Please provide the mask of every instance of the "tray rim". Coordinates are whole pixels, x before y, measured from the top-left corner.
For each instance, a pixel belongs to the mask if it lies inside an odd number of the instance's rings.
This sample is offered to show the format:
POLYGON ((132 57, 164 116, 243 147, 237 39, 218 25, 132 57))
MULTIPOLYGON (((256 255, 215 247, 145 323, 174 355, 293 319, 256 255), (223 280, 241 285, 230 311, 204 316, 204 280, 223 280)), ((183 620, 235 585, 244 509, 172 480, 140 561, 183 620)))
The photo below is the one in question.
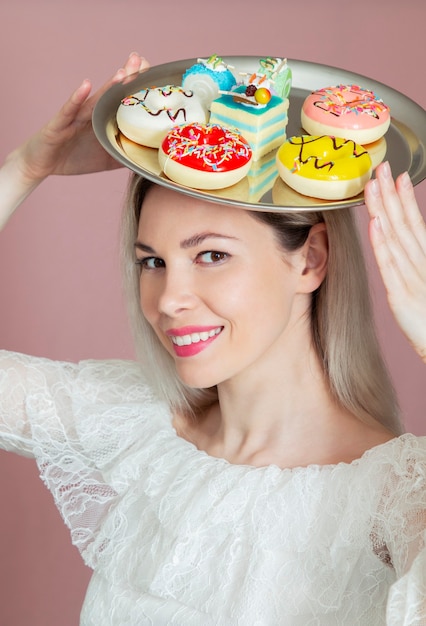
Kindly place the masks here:
MULTIPOLYGON (((95 105, 92 116, 93 130, 98 140, 106 151, 115 159, 130 170, 156 183, 182 193, 201 199, 253 210, 274 212, 279 211, 287 212, 329 210, 364 205, 364 197, 362 193, 355 198, 321 204, 282 205, 264 202, 252 203, 183 186, 143 168, 123 155, 111 142, 107 134, 107 123, 115 123, 115 110, 110 103, 115 102, 117 107, 120 100, 130 92, 154 84, 156 78, 166 74, 181 73, 196 61, 199 57, 180 59, 155 65, 130 76, 122 81, 111 86, 101 97, 95 105)), ((339 83, 354 83, 377 92, 391 108, 391 125, 406 129, 419 146, 418 163, 408 169, 413 185, 417 185, 426 178, 426 110, 413 99, 390 86, 373 78, 336 66, 298 59, 288 58, 288 63, 292 70, 293 76, 292 89, 300 89, 310 91, 326 86, 323 75, 330 74, 330 79, 336 74, 340 76, 339 83), (424 117, 423 134, 406 123, 407 116, 411 120, 424 117), (301 83, 301 76, 318 76, 318 83, 313 78, 308 87, 301 83)), ((222 55, 223 60, 237 68, 239 64, 250 63, 257 64, 258 60, 270 55, 222 55)), ((410 154, 412 161, 415 153, 411 150, 410 154)), ((329 85, 337 83, 330 80, 329 85)))

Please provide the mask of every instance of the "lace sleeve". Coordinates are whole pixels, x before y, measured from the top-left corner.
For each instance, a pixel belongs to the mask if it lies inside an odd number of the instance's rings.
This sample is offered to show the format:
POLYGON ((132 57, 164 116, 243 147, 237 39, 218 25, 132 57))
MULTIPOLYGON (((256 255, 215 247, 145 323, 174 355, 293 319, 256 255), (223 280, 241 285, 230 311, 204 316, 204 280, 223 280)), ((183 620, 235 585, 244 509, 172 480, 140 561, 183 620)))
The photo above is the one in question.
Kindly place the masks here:
POLYGON ((389 594, 387 612, 387 626, 423 626, 426 622, 426 438, 419 438, 417 447, 411 450, 403 464, 391 473, 391 488, 388 499, 390 506, 384 513, 388 549, 397 580, 392 586, 389 594))
MULTIPOLYGON (((58 362, 0 351, 0 447, 34 457, 39 467, 41 477, 52 494, 65 522, 70 529, 73 542, 79 549, 87 565, 95 569, 98 555, 104 548, 99 531, 109 512, 126 486, 126 480, 114 478, 114 470, 143 430, 149 405, 152 398, 137 364, 124 361, 85 361, 78 364, 58 362)), ((152 411, 158 406, 151 401, 152 411)))
POLYGON ((34 441, 31 421, 31 417, 36 417, 34 427, 37 422, 41 424, 46 413, 46 405, 55 401, 61 393, 66 398, 66 388, 72 386, 72 381, 75 375, 76 365, 69 363, 60 363, 26 355, 4 351, 0 351, 0 448, 27 456, 34 456, 34 441))

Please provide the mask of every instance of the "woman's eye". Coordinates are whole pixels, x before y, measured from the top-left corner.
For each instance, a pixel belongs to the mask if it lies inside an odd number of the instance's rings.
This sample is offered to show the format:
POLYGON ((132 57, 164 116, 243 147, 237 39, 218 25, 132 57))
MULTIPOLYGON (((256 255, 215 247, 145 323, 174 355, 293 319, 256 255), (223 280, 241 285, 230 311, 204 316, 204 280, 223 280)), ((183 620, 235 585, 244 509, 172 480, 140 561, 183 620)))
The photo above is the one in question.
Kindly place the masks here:
POLYGON ((144 257, 146 258, 136 259, 136 263, 142 270, 146 269, 147 270, 153 270, 161 268, 165 265, 163 260, 157 257, 144 257))
POLYGON ((217 251, 205 251, 207 252, 200 253, 197 258, 200 262, 206 264, 210 264, 219 263, 225 260, 229 257, 228 253, 217 251))

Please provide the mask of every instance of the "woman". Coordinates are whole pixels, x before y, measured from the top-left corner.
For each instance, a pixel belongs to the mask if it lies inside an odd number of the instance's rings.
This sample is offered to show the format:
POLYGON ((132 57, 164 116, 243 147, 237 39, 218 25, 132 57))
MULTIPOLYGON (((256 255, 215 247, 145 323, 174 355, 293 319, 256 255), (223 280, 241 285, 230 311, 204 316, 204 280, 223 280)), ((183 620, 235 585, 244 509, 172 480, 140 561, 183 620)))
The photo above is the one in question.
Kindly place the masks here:
MULTIPOLYGON (((355 230, 348 210, 284 215, 257 214, 188 197, 134 177, 130 185, 124 228, 124 263, 135 336, 143 364, 91 361, 73 365, 6 353, 0 359, 6 387, 15 391, 1 399, 0 419, 3 447, 36 456, 43 479, 51 490, 85 561, 94 571, 82 613, 81 624, 424 624, 426 617, 426 440, 401 433, 392 388, 377 348, 355 230)), ((397 320, 421 357, 426 361, 426 340, 424 328, 426 231, 406 174, 395 183, 385 163, 365 191, 372 222, 371 239, 397 320)), ((112 166, 88 130, 92 102, 87 99, 90 86, 84 82, 52 123, 10 157, 1 173, 3 221, 34 186, 49 174, 88 171, 92 159, 98 169, 112 166), (93 153, 86 161, 74 160, 84 136, 93 153), (66 159, 56 166, 58 152, 66 159)), ((133 54, 123 72, 133 69, 141 60, 133 54)))

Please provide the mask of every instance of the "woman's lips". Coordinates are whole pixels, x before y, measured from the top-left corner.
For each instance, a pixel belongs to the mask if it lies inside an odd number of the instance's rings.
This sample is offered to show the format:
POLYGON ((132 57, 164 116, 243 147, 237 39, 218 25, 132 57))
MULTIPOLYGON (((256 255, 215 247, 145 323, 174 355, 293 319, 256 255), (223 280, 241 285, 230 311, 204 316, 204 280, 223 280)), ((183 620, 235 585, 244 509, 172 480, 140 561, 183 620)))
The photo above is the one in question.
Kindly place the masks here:
POLYGON ((192 356, 202 351, 216 339, 223 329, 223 326, 205 327, 201 327, 189 326, 176 329, 171 329, 165 332, 170 337, 176 355, 181 357, 192 356))

